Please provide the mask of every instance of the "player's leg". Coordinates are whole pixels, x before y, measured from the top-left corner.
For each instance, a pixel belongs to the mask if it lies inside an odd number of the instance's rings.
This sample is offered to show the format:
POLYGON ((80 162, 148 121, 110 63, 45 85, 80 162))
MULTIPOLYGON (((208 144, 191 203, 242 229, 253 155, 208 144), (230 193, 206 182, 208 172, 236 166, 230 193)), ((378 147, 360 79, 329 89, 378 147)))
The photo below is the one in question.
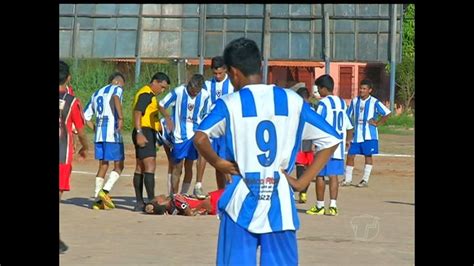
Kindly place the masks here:
POLYGON ((136 165, 134 173, 133 182, 136 198, 136 204, 134 208, 134 211, 143 211, 145 205, 143 197, 143 188, 144 184, 143 184, 145 167, 142 159, 143 157, 142 153, 143 149, 142 147, 138 146, 137 142, 136 141, 136 134, 135 129, 132 133, 132 140, 134 144, 135 149, 136 165))
MULTIPOLYGON (((217 265, 257 265, 256 254, 258 242, 258 235, 250 233, 249 231, 240 226, 231 219, 225 212, 220 215, 220 223, 218 240, 216 262, 217 265)), ((281 263, 272 264, 275 265, 281 265, 281 263)))
POLYGON ((196 183, 193 190, 193 194, 197 196, 195 197, 201 198, 203 194, 202 185, 203 176, 205 171, 205 169, 207 162, 204 157, 202 157, 199 153, 196 166, 197 170, 197 172, 196 183))
MULTIPOLYGON (((299 179, 303 174, 305 170, 305 166, 302 164, 298 163, 297 165, 296 163, 296 169, 297 179, 299 179)), ((299 203, 306 203, 307 200, 306 191, 304 193, 302 192, 299 193, 299 203)))
POLYGON ((195 160, 191 160, 186 158, 184 161, 184 177, 181 189, 181 194, 187 194, 189 190, 192 181, 193 173, 193 164, 195 160))
POLYGON ((171 182, 173 170, 173 162, 171 156, 171 152, 170 147, 169 147, 165 145, 163 146, 168 160, 168 164, 167 181, 167 192, 168 196, 170 194, 172 190, 172 186, 171 182))
POLYGON ((155 180, 156 158, 156 132, 150 128, 145 127, 141 130, 148 141, 142 149, 141 148, 140 155, 142 160, 145 168, 143 173, 145 189, 147 193, 148 200, 150 201, 154 199, 155 195, 155 180))
POLYGON ((362 145, 363 153, 365 157, 365 162, 364 171, 362 179, 358 185, 356 186, 361 187, 367 187, 368 185, 369 179, 372 169, 373 164, 372 155, 374 154, 378 154, 378 140, 369 140, 362 143, 362 145))
POLYGON ((352 175, 354 167, 355 155, 357 154, 361 154, 361 150, 360 143, 351 143, 346 159, 345 176, 345 177, 341 185, 342 186, 350 186, 352 182, 352 175))
POLYGON ((117 182, 124 167, 124 162, 123 164, 124 156, 124 152, 123 143, 105 143, 105 156, 106 160, 114 161, 114 169, 110 173, 106 183, 102 189, 99 193, 99 196, 106 206, 110 208, 114 208, 115 207, 109 194, 113 187, 116 182, 117 182))
POLYGON ((324 176, 317 175, 316 180, 315 190, 316 194, 316 203, 313 207, 306 211, 307 214, 314 215, 323 215, 324 213, 324 199, 325 185, 324 176))
MULTIPOLYGON (((179 192, 179 188, 180 178, 182 173, 182 169, 184 161, 181 159, 180 161, 174 164, 173 168, 173 172, 171 181, 172 187, 172 193, 177 193, 179 192)), ((173 161, 176 161, 174 158, 173 161)))
POLYGON ((328 215, 335 216, 339 215, 338 214, 338 211, 336 202, 337 200, 339 183, 338 180, 338 176, 336 175, 332 175, 330 176, 329 177, 329 183, 330 201, 330 205, 328 211, 328 215))
POLYGON ((261 253, 260 260, 260 266, 273 265, 298 265, 298 250, 297 245, 296 232, 292 230, 288 230, 286 231, 282 231, 270 233, 262 234, 260 236, 261 253))

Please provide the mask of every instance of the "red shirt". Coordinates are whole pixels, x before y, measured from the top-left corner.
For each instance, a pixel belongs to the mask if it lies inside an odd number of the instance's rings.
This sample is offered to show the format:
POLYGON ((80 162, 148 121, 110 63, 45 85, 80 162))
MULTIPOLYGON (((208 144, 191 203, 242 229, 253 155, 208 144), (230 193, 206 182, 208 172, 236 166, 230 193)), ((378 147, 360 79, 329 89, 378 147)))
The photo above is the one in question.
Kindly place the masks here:
POLYGON ((59 125, 59 137, 60 151, 59 162, 63 164, 69 164, 72 162, 74 150, 73 145, 73 125, 78 130, 82 129, 85 123, 80 104, 77 98, 69 94, 64 92, 60 92, 59 99, 64 101, 64 106, 62 112, 60 110, 59 125))

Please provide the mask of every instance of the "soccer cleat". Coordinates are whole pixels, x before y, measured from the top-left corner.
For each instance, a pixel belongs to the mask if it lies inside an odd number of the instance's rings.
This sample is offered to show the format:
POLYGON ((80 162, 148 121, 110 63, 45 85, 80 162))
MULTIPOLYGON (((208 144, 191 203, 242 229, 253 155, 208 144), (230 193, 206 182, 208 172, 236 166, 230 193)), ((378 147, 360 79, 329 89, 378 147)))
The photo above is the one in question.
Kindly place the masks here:
POLYGON ((108 193, 107 194, 104 190, 100 190, 99 194, 98 195, 100 199, 101 199, 105 206, 107 206, 109 208, 115 208, 115 206, 111 198, 108 193))
POLYGON ((307 214, 314 215, 323 215, 325 211, 324 208, 325 207, 317 208, 317 207, 315 204, 314 206, 310 208, 310 209, 306 211, 307 214))
POLYGON ((352 185, 351 182, 342 181, 340 184, 341 187, 348 187, 352 185))
POLYGON ((303 192, 300 192, 299 197, 299 203, 306 203, 307 201, 307 194, 303 192))
POLYGON ((208 196, 204 194, 202 188, 198 188, 194 187, 193 193, 196 197, 198 199, 204 199, 208 196))
POLYGON ((364 180, 361 180, 359 184, 356 186, 360 188, 364 187, 368 187, 368 182, 364 180))
POLYGON ((62 254, 68 250, 68 246, 61 240, 60 239, 59 246, 59 253, 62 254))
POLYGON ((103 209, 103 205, 101 200, 97 201, 92 204, 92 209, 97 210, 103 209))
POLYGON ((145 207, 145 205, 142 201, 141 203, 137 203, 135 206, 133 211, 136 212, 143 212, 145 207))
POLYGON ((338 215, 338 211, 337 207, 330 207, 325 213, 325 215, 332 216, 336 216, 338 215))

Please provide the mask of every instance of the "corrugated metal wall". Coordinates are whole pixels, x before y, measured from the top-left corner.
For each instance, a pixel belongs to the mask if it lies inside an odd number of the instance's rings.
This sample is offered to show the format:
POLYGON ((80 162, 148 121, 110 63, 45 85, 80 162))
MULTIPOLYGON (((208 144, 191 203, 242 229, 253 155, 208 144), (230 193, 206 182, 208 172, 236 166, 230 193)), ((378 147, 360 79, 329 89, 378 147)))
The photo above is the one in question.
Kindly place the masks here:
MULTIPOLYGON (((140 4, 60 4, 60 57, 99 58, 132 58, 136 56, 139 22, 141 18, 141 58, 197 58, 199 44, 199 16, 201 11, 198 4, 143 4, 140 15, 140 4)), ((389 4, 267 4, 270 14, 270 38, 271 42, 270 59, 297 59, 322 61, 324 41, 323 11, 329 12, 330 19, 331 61, 372 61, 387 62, 389 57, 389 4)), ((255 40, 262 49, 265 4, 205 4, 205 19, 204 56, 208 58, 221 54, 226 43, 235 38, 243 36, 255 40)), ((398 5, 397 31, 400 32, 400 11, 402 5, 398 5)), ((397 33, 398 43, 401 36, 397 33)))

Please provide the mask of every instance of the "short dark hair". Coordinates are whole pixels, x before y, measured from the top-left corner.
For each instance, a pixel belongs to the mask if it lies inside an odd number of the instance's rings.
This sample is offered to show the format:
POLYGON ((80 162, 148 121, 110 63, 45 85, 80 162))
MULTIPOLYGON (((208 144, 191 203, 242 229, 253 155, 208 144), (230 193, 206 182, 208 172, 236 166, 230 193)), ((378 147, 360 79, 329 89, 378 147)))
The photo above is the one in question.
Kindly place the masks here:
POLYGON ((373 89, 373 82, 369 79, 363 79, 360 83, 360 85, 366 85, 371 89, 373 89))
POLYGON ((125 83, 125 80, 126 82, 124 75, 122 73, 118 72, 115 72, 111 74, 108 79, 108 83, 110 83, 117 77, 121 77, 125 83))
MULTIPOLYGON (((150 214, 154 214, 163 215, 166 211, 166 206, 156 203, 158 202, 153 201, 148 203, 147 202, 146 206, 149 205, 153 206, 153 213, 148 213, 150 214)), ((146 209, 145 207, 144 209, 146 209)))
POLYGON ((194 74, 191 78, 188 83, 188 87, 189 86, 193 88, 202 88, 204 84, 204 76, 200 74, 194 74))
POLYGON ((155 73, 151 79, 150 83, 151 83, 155 80, 157 80, 159 82, 165 81, 169 84, 171 83, 170 80, 170 78, 165 73, 161 72, 157 72, 156 75, 155 73))
POLYGON ((60 60, 59 63, 59 85, 60 85, 64 84, 67 80, 67 79, 70 74, 69 67, 64 61, 60 60))
POLYGON ((315 80, 315 85, 319 87, 324 87, 330 92, 332 92, 334 88, 334 81, 332 77, 330 75, 326 74, 319 77, 315 80))
POLYGON ((297 93, 298 94, 305 99, 308 99, 309 97, 309 92, 307 88, 305 87, 301 87, 296 91, 297 93))
POLYGON ((262 60, 262 57, 258 47, 255 41, 241 37, 232 41, 225 47, 223 55, 225 65, 230 68, 231 67, 235 68, 241 71, 244 76, 247 76, 260 73, 262 60))
POLYGON ((224 58, 221 56, 216 56, 211 59, 211 68, 213 69, 217 69, 222 67, 226 67, 224 62, 224 58))

